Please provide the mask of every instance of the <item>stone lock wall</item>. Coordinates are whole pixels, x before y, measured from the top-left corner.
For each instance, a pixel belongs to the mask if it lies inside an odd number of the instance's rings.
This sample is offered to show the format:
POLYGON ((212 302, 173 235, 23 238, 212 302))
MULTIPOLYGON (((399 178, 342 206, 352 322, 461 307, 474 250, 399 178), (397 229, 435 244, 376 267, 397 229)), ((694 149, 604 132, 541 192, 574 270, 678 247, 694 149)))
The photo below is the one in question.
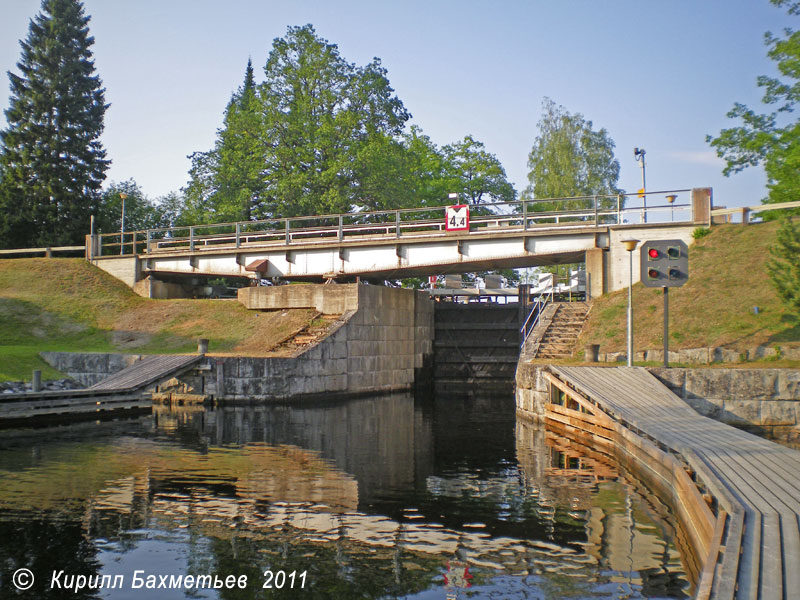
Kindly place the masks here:
MULTIPOLYGON (((194 392, 211 396, 218 400, 251 402, 313 396, 324 398, 412 389, 416 381, 428 378, 432 367, 434 324, 434 305, 428 294, 414 290, 352 284, 331 286, 317 285, 287 286, 261 289, 278 291, 270 301, 247 295, 254 308, 315 307, 323 312, 344 312, 341 321, 328 336, 295 358, 208 356, 202 367, 181 376, 181 381, 191 385, 194 392)), ((94 353, 43 353, 43 358, 55 368, 86 386, 92 385, 134 363, 142 355, 94 353)))
MULTIPOLYGON (((216 387, 213 392, 215 397, 230 400, 266 400, 305 396, 332 396, 409 389, 414 385, 415 378, 430 362, 433 346, 433 304, 428 295, 414 290, 352 284, 332 286, 282 286, 282 288, 327 288, 333 290, 335 298, 325 299, 314 290, 302 290, 303 300, 292 299, 292 307, 306 301, 319 309, 323 306, 357 307, 335 331, 322 341, 295 358, 215 357, 216 387)), ((276 307, 276 302, 251 299, 252 304, 276 307)))
POLYGON ((732 425, 743 426, 752 426, 769 429, 776 428, 796 428, 800 421, 800 369, 737 369, 649 368, 651 372, 664 384, 701 414, 732 425))

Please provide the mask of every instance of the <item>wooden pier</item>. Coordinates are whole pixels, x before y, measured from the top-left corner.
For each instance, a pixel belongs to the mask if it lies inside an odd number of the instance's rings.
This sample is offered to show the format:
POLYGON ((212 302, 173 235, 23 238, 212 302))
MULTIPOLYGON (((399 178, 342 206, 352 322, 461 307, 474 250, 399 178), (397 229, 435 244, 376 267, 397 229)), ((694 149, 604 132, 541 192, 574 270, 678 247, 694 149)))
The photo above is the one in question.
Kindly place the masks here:
POLYGON ((565 367, 550 366, 545 376, 551 386, 544 419, 590 437, 594 445, 628 457, 644 476, 672 494, 673 505, 699 561, 696 598, 782 600, 800 597, 800 453, 698 414, 643 368, 565 367))
POLYGON ((152 405, 152 394, 148 390, 164 380, 194 367, 203 357, 199 355, 152 355, 141 360, 87 389, 33 392, 3 395, 0 399, 0 426, 15 425, 22 421, 84 418, 116 415, 126 412, 150 412, 152 405))

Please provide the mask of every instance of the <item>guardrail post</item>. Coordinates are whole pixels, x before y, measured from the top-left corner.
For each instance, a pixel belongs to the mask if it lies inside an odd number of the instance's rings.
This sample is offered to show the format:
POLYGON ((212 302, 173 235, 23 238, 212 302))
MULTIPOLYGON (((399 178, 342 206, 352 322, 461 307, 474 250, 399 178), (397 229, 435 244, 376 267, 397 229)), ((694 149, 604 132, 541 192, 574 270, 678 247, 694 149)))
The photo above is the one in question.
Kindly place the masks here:
POLYGON ((194 227, 192 226, 191 225, 189 229, 190 233, 190 239, 189 241, 190 251, 194 251, 194 227))
POLYGON ((599 224, 598 219, 598 196, 594 194, 593 202, 594 200, 594 222, 596 228, 599 224))
POLYGON ((236 248, 240 248, 240 245, 241 225, 242 224, 237 222, 236 225, 236 248))
POLYGON ((617 196, 617 205, 616 209, 617 215, 617 220, 616 224, 619 225, 621 224, 621 196, 619 193, 617 196))
POLYGON ((400 220, 400 213, 398 209, 396 212, 395 210, 395 220, 396 236, 397 238, 401 237, 400 220))
POLYGON ((341 242, 343 239, 343 215, 339 215, 338 220, 338 240, 341 242))
POLYGON ((528 204, 527 200, 523 200, 523 229, 526 230, 528 229, 528 204))
POLYGON ((285 220, 285 244, 288 245, 291 243, 290 230, 290 223, 288 218, 286 219, 285 220))
POLYGON ((137 253, 136 249, 137 237, 137 233, 134 231, 132 235, 132 254, 136 255, 137 253))
POLYGON ((151 230, 148 229, 146 233, 146 253, 150 254, 151 236, 151 230))

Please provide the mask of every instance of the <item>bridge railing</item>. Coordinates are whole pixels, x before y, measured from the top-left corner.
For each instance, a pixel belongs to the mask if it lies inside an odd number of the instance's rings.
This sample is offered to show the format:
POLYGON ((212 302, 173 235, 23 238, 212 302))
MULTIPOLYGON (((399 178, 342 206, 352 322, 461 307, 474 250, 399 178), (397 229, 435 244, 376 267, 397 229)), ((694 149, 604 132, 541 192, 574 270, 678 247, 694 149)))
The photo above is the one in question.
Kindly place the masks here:
MULTIPOLYGON (((307 216, 224 223, 195 225, 101 234, 97 235, 88 252, 91 257, 178 251, 195 251, 217 247, 238 248, 259 245, 284 245, 351 241, 357 239, 396 239, 443 233, 445 229, 445 205, 434 207, 408 208, 383 211, 363 211, 331 215, 307 216)), ((470 233, 483 233, 493 230, 525 230, 564 227, 593 227, 616 224, 691 220, 691 202, 688 196, 691 189, 649 192, 650 206, 638 206, 639 194, 600 195, 562 198, 532 199, 509 202, 470 205, 470 233), (672 199, 655 205, 653 197, 672 199)))

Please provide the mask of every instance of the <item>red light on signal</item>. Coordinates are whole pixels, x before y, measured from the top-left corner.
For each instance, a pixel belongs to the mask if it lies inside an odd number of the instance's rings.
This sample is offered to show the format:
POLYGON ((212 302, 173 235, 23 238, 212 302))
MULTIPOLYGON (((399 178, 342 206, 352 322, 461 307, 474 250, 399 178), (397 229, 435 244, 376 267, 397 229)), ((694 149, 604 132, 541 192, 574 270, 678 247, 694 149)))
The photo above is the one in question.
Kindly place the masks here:
POLYGON ((658 249, 654 248, 650 248, 648 251, 648 255, 650 260, 654 260, 658 259, 660 254, 659 253, 658 249))

